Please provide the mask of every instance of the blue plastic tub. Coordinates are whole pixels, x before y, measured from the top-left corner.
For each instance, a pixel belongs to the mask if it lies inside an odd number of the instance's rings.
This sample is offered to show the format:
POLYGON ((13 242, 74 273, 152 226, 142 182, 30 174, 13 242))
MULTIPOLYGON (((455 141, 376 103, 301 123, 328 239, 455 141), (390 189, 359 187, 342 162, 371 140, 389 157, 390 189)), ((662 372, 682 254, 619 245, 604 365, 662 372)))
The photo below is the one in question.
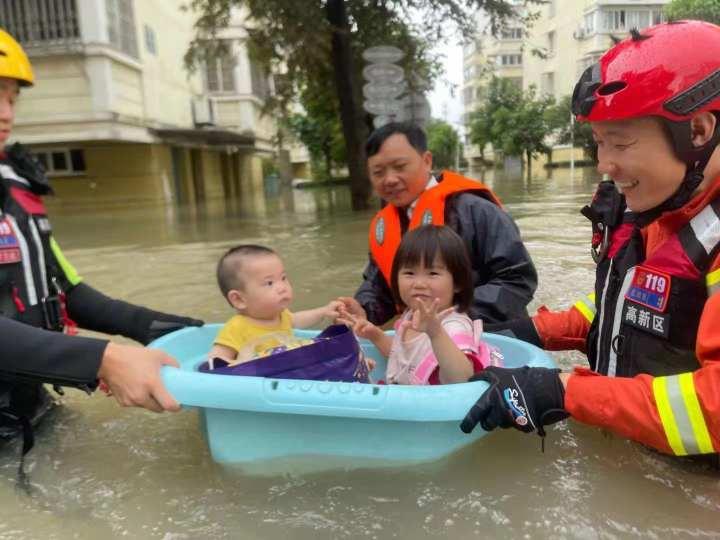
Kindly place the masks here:
MULTIPOLYGON (((379 465, 407 464, 435 460, 473 442, 487 433, 478 427, 470 436, 461 432, 458 424, 487 386, 483 381, 435 386, 409 386, 310 381, 206 374, 195 370, 204 360, 221 325, 211 324, 197 328, 187 328, 160 338, 149 346, 167 351, 181 363, 181 369, 163 368, 162 377, 171 394, 183 405, 198 408, 213 459, 221 463, 256 464, 264 461, 308 457, 320 465, 337 466, 338 461, 365 465, 369 462, 379 465)), ((524 342, 498 335, 486 334, 485 338, 503 351, 506 365, 513 367, 523 365, 555 367, 553 360, 543 351, 524 342)), ((371 380, 384 378, 386 362, 372 344, 363 340, 361 347, 378 362, 371 380)), ((311 338, 319 332, 297 330, 296 335, 311 338)))

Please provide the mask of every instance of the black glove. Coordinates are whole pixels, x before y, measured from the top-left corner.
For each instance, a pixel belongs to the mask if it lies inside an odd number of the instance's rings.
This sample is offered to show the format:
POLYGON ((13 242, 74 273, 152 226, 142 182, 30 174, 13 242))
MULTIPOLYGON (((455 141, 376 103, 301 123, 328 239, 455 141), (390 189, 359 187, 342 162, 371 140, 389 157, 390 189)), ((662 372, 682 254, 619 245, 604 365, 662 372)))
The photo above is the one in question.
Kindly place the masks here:
POLYGON ((158 312, 154 312, 155 317, 151 322, 148 328, 143 344, 147 344, 156 339, 164 335, 188 326, 204 326, 204 321, 196 319, 158 312))
POLYGON ((527 433, 535 431, 542 437, 546 436, 543 426, 566 419, 569 415, 564 409, 564 389, 559 377, 560 370, 537 367, 503 368, 490 366, 469 380, 483 380, 489 383, 489 387, 468 412, 460 426, 463 432, 470 433, 478 423, 488 432, 497 427, 507 428, 513 427, 527 433))

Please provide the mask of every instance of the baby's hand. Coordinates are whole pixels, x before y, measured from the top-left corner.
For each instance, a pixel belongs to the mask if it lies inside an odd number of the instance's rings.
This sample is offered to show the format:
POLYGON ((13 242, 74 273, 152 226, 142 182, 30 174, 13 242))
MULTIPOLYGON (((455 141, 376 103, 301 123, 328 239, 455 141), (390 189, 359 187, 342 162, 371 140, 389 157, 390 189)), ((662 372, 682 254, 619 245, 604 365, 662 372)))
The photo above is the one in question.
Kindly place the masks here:
POLYGON ((424 301, 419 298, 419 305, 413 312, 411 327, 414 331, 427 333, 430 338, 436 337, 442 328, 441 320, 448 314, 453 311, 453 307, 448 308, 440 312, 437 311, 438 307, 438 300, 436 297, 429 306, 424 301))
POLYGON ((344 324, 352 329, 355 334, 359 337, 371 340, 376 339, 383 334, 382 330, 364 318, 355 318, 347 312, 343 312, 341 316, 337 320, 337 322, 344 324))
POLYGON ((335 322, 341 315, 341 311, 344 307, 344 305, 341 301, 337 300, 333 300, 326 305, 323 309, 323 316, 335 322))
POLYGON ((344 305, 342 311, 350 315, 356 319, 368 319, 365 311, 360 304, 355 298, 351 297, 339 297, 336 299, 344 305))

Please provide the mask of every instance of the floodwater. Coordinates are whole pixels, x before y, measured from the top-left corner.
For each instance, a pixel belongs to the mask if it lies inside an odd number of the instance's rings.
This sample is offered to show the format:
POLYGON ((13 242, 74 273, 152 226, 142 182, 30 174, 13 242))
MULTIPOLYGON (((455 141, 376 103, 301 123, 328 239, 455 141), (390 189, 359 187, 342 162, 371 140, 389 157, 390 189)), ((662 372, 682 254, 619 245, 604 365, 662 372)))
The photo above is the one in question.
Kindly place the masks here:
MULTIPOLYGON (((568 421, 550 429, 543 454, 539 438, 512 431, 496 432, 446 459, 423 466, 253 476, 212 462, 194 411, 160 415, 134 409, 122 409, 103 395, 68 391, 52 420, 38 429, 36 445, 26 461, 32 489, 28 494, 16 488, 17 445, 7 446, 0 455, 0 538, 157 538, 167 540, 218 538, 268 539, 405 538, 720 538, 720 474, 706 464, 663 457, 626 440, 568 421)), ((366 227, 372 213, 351 213, 347 188, 326 190, 291 190, 282 194, 247 193, 240 202, 210 201, 201 209, 122 204, 91 208, 56 199, 49 204, 57 240, 86 281, 107 294, 167 311, 190 314, 215 323, 231 316, 214 283, 214 264, 221 253, 235 243, 249 242, 273 245, 284 257, 296 293, 295 309, 309 308, 355 290, 366 258, 366 227)), ((577 210, 588 201, 597 179, 591 171, 576 171, 574 180, 565 169, 531 182, 498 176, 491 182, 516 220, 540 273, 540 284, 532 310, 543 304, 563 309, 591 289, 593 278, 588 225, 577 210)), ((555 357, 564 368, 583 361, 580 355, 560 354, 555 357)))

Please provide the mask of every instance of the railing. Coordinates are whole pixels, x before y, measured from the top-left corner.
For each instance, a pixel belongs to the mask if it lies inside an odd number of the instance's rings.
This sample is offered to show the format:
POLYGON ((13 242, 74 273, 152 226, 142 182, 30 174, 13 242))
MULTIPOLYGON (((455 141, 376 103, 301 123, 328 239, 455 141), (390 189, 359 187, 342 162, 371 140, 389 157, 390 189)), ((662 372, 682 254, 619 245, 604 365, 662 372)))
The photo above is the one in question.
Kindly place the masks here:
POLYGON ((76 0, 0 0, 0 26, 12 35, 25 46, 40 45, 49 45, 62 43, 75 42, 80 38, 80 33, 76 0))

